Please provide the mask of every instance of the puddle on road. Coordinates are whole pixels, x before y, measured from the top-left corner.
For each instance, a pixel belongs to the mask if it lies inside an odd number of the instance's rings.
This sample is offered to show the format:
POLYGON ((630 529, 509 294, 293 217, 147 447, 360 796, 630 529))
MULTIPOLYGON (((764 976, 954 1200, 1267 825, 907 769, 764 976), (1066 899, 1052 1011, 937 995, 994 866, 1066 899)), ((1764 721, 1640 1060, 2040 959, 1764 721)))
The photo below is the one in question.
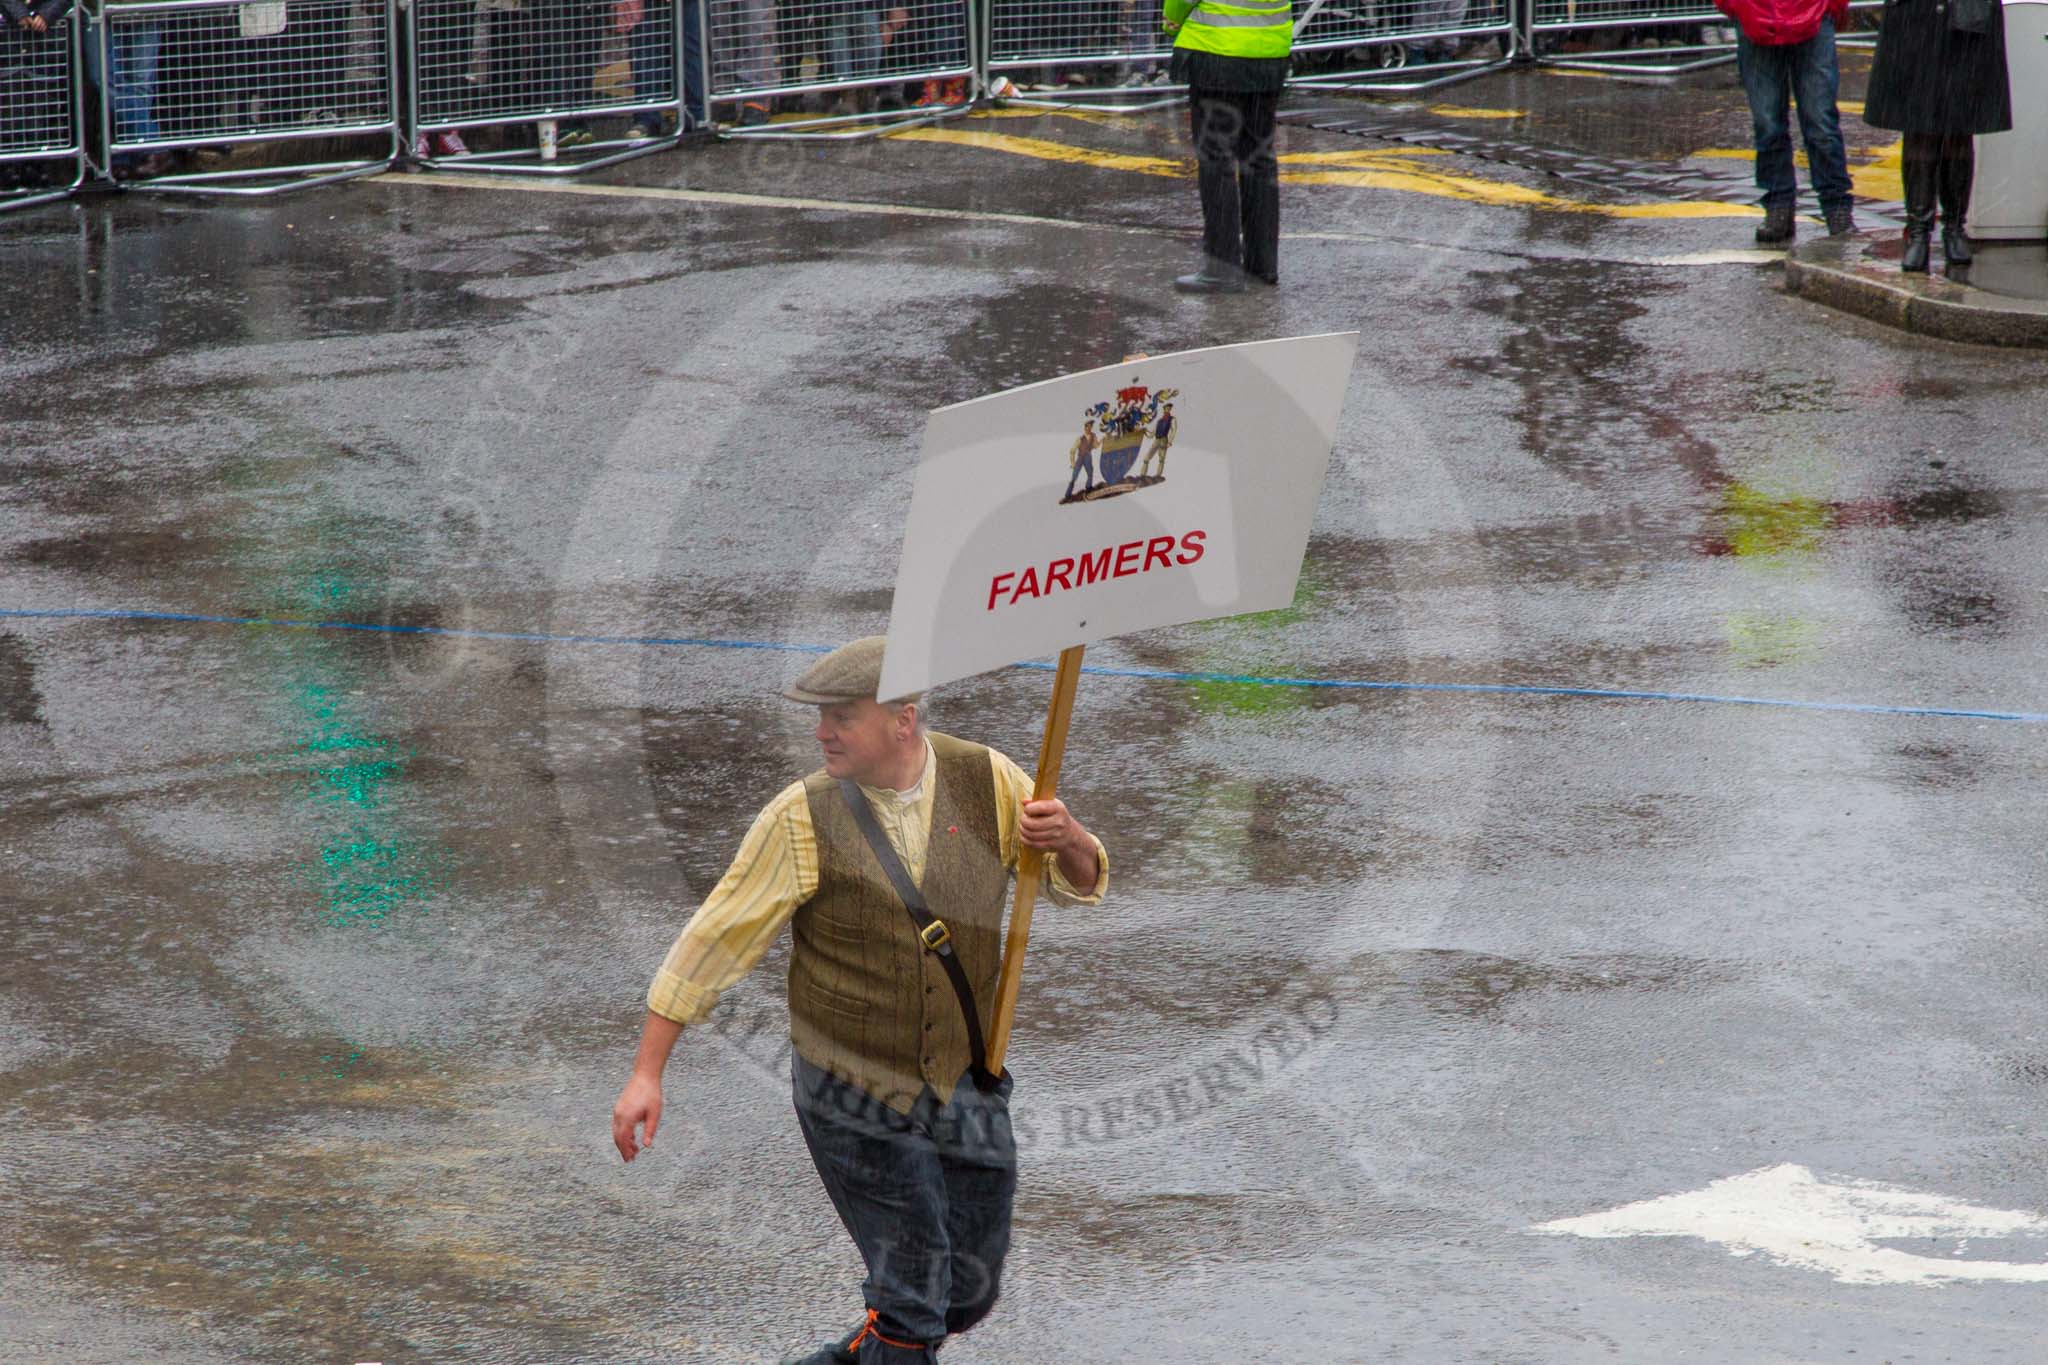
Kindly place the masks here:
MULTIPOLYGON (((1147 339, 1164 327, 1169 311, 1154 301, 1061 282, 1016 283, 970 318, 951 317, 944 347, 950 397, 920 402, 920 408, 967 399, 1117 362, 1126 355, 1153 351, 1147 339)), ((1072 276, 1086 278, 1092 256, 1105 276, 1110 278, 1122 260, 1121 246, 1106 238, 1100 241, 1084 238, 1070 244, 1072 276)), ((1201 343, 1186 339, 1165 349, 1182 350, 1201 343)))
POLYGON ((690 886, 707 891, 720 879, 758 811, 786 786, 819 766, 815 750, 792 763, 786 750, 797 741, 797 727, 815 716, 779 699, 775 702, 685 711, 641 710, 638 759, 658 807, 669 854, 680 862, 690 886))
POLYGON ((1279 912, 1265 951, 1227 950, 1195 941, 1193 932, 1167 929, 1080 951, 1048 946, 1047 955, 1062 954, 1062 968, 1045 974, 1033 989, 1032 1029, 1055 1039, 1100 1040, 1124 1033, 1197 1039, 1281 1008, 1284 1002, 1317 997, 1335 1000, 1345 1016, 1367 1010, 1390 1026, 1422 1014, 1499 1024, 1517 1002, 1547 995, 1700 990, 1719 986, 1732 978, 1731 965, 1698 958, 1633 954, 1578 954, 1551 960, 1525 960, 1459 949, 1390 950, 1361 953, 1336 964, 1299 956, 1290 945, 1313 942, 1318 934, 1279 912))
POLYGON ((1690 386, 1675 390, 1646 387, 1644 376, 1658 374, 1661 357, 1631 334, 1630 324, 1650 312, 1646 300, 1681 290, 1684 284, 1658 272, 1622 269, 1600 262, 1544 260, 1514 271, 1474 274, 1472 287, 1485 291, 1471 303, 1475 310, 1496 316, 1511 329, 1496 355, 1455 358, 1453 369, 1513 383, 1521 397, 1508 411, 1521 430, 1524 449, 1535 459, 1576 480, 1598 486, 1631 472, 1645 451, 1680 466, 1704 489, 1726 479, 1714 443, 1690 431, 1690 415, 1711 415, 1690 386))
POLYGON ((191 532, 162 529, 147 531, 124 531, 100 529, 24 541, 8 552, 8 560, 26 566, 78 572, 102 573, 117 567, 152 573, 175 573, 187 565, 214 563, 225 550, 221 541, 192 536, 191 532))
POLYGON ((1154 1275, 1212 1267, 1242 1266, 1315 1259, 1365 1236, 1414 1234, 1440 1223, 1430 1211, 1388 1205, 1360 1180, 1345 1187, 1320 1189, 1313 1200, 1282 1189, 1232 1193, 1169 1193, 1088 1199, 1076 1190, 1039 1188, 1019 1192, 1016 1225, 1039 1248, 1058 1248, 1066 1257, 1099 1258, 1127 1273, 1134 1256, 1154 1275))
POLYGON ((16 635, 0 633, 0 723, 17 724, 35 724, 42 720, 43 699, 36 685, 33 657, 27 641, 16 635))
POLYGON ((217 1067, 145 1046, 130 1053, 126 1065, 157 1082, 136 1087, 94 1059, 0 1077, 0 1108, 44 1134, 76 1133, 78 1161, 44 1165, 49 1178, 0 1195, 0 1246, 119 1300, 219 1334, 241 1352, 260 1340, 265 1354, 311 1359, 446 1358, 483 1332, 548 1344, 563 1356, 588 1352, 603 1332, 565 1306, 601 1286, 588 1271, 491 1229, 516 1223, 527 1202, 510 1160, 496 1149, 460 1145, 479 1088, 495 1082, 425 1055, 385 1052, 376 1060, 350 1063, 344 1046, 283 1042, 245 1033, 217 1067), (84 1114, 108 1115, 116 1128, 144 1123, 151 1139, 115 1141, 108 1156, 93 1155, 105 1137, 84 1114), (317 1144, 293 1132, 320 1131, 317 1144))

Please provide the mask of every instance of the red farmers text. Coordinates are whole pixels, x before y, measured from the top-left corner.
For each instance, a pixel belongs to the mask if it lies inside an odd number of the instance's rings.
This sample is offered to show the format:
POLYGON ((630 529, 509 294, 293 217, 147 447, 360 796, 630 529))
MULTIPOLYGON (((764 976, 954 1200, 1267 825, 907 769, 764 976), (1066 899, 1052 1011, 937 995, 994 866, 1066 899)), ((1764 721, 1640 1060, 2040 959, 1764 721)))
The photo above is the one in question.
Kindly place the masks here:
POLYGON ((1206 531, 1195 530, 1178 537, 1163 535, 1104 548, 1092 554, 1054 559, 1042 569, 1031 565, 1019 572, 998 573, 992 580, 986 609, 993 612, 1000 603, 1014 604, 1022 599, 1042 597, 1051 593, 1174 566, 1191 566, 1203 558, 1206 531))

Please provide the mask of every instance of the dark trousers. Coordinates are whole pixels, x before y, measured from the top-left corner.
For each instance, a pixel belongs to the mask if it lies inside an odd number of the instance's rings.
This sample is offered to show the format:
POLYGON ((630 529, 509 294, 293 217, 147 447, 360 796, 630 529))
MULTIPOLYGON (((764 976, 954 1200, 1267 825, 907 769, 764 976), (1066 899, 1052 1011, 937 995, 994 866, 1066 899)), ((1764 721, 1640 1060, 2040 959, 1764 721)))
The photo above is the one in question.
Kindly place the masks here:
POLYGON ((1279 91, 1248 92, 1195 89, 1190 93, 1191 131, 1199 168, 1200 196, 1204 221, 1204 251, 1208 258, 1277 284, 1279 224, 1278 170, 1275 143, 1279 91))
POLYGON ((985 1317, 998 1298, 1001 1271, 1009 1246, 1018 1165, 1007 1103, 1012 1084, 1007 1075, 996 1091, 983 1095, 965 1077, 945 1104, 927 1086, 906 1116, 796 1057, 793 1064, 794 1101, 800 1125, 822 1183, 868 1267, 862 1293, 878 1330, 860 1348, 863 1365, 905 1365, 926 1360, 947 1334, 964 1332, 985 1317), (909 1350, 889 1343, 914 1343, 909 1350))
POLYGON ((1797 187, 1787 105, 1795 101, 1802 139, 1809 158, 1809 174, 1822 208, 1852 203, 1852 191, 1837 107, 1839 76, 1833 22, 1825 17, 1816 35, 1802 44, 1764 46, 1752 43, 1745 35, 1738 38, 1738 66, 1752 114, 1756 180, 1765 207, 1792 203, 1797 187))

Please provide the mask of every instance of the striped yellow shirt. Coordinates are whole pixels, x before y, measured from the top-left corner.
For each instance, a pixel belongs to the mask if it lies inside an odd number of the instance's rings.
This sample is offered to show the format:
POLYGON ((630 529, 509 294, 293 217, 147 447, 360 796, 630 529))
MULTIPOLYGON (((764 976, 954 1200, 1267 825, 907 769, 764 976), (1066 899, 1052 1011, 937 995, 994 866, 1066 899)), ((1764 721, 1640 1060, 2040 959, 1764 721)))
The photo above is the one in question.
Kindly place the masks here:
MULTIPOLYGON (((785 788, 755 819, 731 865, 672 945, 650 988, 647 1001, 650 1011, 685 1025, 702 1020, 725 992, 755 966, 798 908, 818 891, 820 859, 803 781, 785 788)), ((910 791, 862 787, 879 824, 915 882, 923 883, 934 800, 936 756, 927 740, 924 772, 910 791)), ((1020 849, 1017 834, 1021 806, 1033 793, 1034 782, 1007 756, 990 749, 1002 860, 1014 868, 1020 849)), ((1098 878, 1085 895, 1067 882, 1055 858, 1047 857, 1044 884, 1052 901, 1063 905, 1098 904, 1107 888, 1108 858, 1097 839, 1098 878)))

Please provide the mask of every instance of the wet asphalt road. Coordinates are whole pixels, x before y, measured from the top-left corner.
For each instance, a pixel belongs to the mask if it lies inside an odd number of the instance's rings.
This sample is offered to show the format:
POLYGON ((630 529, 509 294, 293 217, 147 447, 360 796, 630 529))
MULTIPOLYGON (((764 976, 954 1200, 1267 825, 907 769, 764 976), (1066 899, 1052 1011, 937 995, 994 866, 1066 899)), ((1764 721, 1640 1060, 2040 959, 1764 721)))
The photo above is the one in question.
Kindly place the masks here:
MULTIPOLYGON (((1281 291, 1201 303, 1164 287, 1191 255, 1186 179, 992 144, 907 141, 839 148, 714 147, 638 163, 571 194, 388 178, 271 203, 97 202, 0 221, 7 282, 0 609, 91 608, 484 631, 822 644, 882 628, 925 410, 1138 351, 1348 328, 1367 336, 1295 608, 1092 649, 1097 664, 1357 680, 1561 686, 2022 712, 2048 712, 2048 413, 2038 358, 1917 341, 1783 295, 1777 269, 1712 253, 1747 246, 1747 218, 1633 218, 1352 182, 1290 183, 1281 291), (928 206, 944 216, 858 212, 816 201, 928 206)), ((1112 849, 1113 898, 1097 912, 1041 912, 1013 1056, 1026 1169, 1005 1305, 947 1361, 2041 1361, 2048 1284, 1858 1285, 1697 1240, 1544 1238, 1530 1228, 1786 1162, 2003 1209, 2047 1211, 2041 723, 1700 702, 1090 679, 1082 687, 1064 792, 1112 849)), ((857 1263, 810 1171, 788 1109, 778 951, 671 1064, 668 1120, 650 1157, 623 1168, 606 1131, 655 963, 763 800, 813 763, 805 714, 773 698, 803 658, 770 648, 583 643, 141 620, 1 618, 0 1361, 759 1361, 844 1329, 858 1315, 857 1263)), ((1653 93, 1533 76, 1457 92, 1522 110, 1517 133, 1667 160, 1744 137, 1726 78, 1653 93), (1675 111, 1669 125, 1568 111, 1588 90, 1675 111)), ((1030 758, 1047 679, 1009 672, 943 690, 937 722, 1030 758)), ((1134 159, 1179 157, 1177 120, 983 120, 974 128, 1134 159)), ((1455 153, 1430 169, 1597 204, 1640 201, 1455 153)), ((2039 1265, 2044 1243, 1896 1246, 2039 1265)), ((1297 127, 1291 154, 1386 150, 1297 127)))

